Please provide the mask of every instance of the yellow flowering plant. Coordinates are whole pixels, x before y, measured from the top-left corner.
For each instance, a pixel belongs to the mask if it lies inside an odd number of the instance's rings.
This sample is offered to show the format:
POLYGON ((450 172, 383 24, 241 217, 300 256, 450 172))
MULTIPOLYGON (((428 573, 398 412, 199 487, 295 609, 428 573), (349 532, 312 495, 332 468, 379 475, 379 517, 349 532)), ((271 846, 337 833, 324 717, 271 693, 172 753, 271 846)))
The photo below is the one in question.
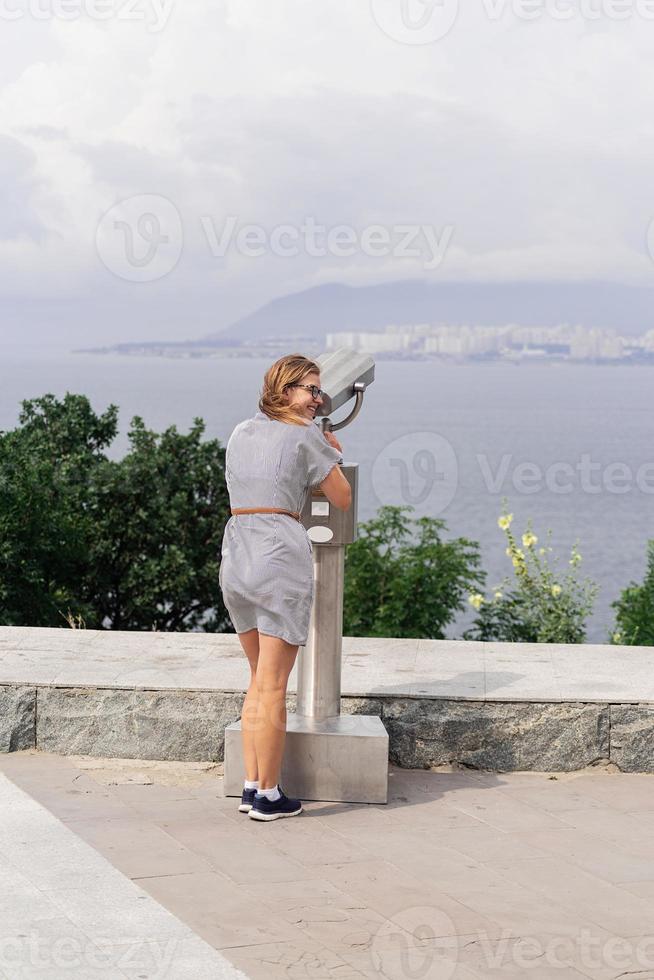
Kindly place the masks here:
POLYGON ((587 577, 583 582, 577 580, 576 569, 582 559, 576 540, 571 549, 569 563, 571 568, 565 576, 556 573, 547 562, 548 555, 553 550, 549 542, 552 531, 547 531, 547 544, 536 549, 539 539, 534 532, 529 517, 526 529, 519 538, 512 531, 513 514, 508 511, 508 499, 502 497, 503 511, 497 522, 507 539, 506 554, 511 560, 514 578, 506 577, 495 588, 489 600, 480 591, 469 595, 468 600, 478 613, 471 628, 464 632, 463 639, 517 642, 551 642, 582 643, 585 639, 585 622, 592 609, 599 587, 587 577))

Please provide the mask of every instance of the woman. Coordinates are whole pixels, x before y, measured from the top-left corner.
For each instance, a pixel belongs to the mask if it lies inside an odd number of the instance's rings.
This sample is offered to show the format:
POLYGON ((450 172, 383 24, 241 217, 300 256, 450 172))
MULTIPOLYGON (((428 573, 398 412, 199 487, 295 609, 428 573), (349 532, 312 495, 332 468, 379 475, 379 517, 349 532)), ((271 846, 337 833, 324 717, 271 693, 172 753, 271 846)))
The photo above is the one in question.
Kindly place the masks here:
POLYGON ((314 591, 311 541, 299 519, 309 487, 319 486, 333 506, 346 511, 351 504, 351 488, 337 464, 342 463, 342 448, 332 432, 323 433, 313 421, 321 400, 319 365, 298 353, 280 358, 266 373, 257 414, 235 426, 226 448, 226 478, 232 514, 224 531, 219 579, 224 601, 252 670, 241 718, 245 780, 240 810, 256 820, 268 821, 301 813, 301 801, 286 797, 279 785, 286 729, 286 686, 300 645, 306 645, 314 591))

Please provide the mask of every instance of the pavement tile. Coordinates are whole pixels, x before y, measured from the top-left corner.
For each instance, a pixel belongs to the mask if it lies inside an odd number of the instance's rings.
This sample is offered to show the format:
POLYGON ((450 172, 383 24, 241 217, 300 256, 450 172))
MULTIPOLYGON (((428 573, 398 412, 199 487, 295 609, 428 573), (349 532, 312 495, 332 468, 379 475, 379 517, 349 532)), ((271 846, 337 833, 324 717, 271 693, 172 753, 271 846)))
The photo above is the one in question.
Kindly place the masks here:
POLYGON ((12 927, 19 926, 29 919, 47 918, 60 915, 59 910, 54 908, 42 891, 38 888, 3 855, 0 859, 0 930, 7 928, 7 924, 11 919, 12 927))
MULTIPOLYGON (((243 883, 257 881, 264 878, 270 881, 284 881, 315 877, 315 871, 275 847, 275 827, 278 822, 264 823, 251 820, 248 816, 237 812, 234 821, 220 815, 210 816, 205 820, 166 822, 165 831, 223 875, 235 882, 243 883)), ((302 816, 293 819, 300 821, 302 816)))
POLYGON ((427 841, 422 847, 417 841, 410 851, 408 847, 403 851, 392 853, 393 862, 407 872, 422 880, 427 876, 434 882, 439 891, 455 898, 471 889, 491 888, 502 883, 503 879, 491 866, 482 864, 456 852, 442 847, 431 847, 427 841))
POLYGON ((535 806, 531 806, 500 791, 488 789, 481 803, 468 803, 462 800, 450 805, 454 808, 496 829, 507 832, 522 831, 529 829, 557 829, 562 826, 558 814, 555 816, 535 806))
MULTIPOLYGON (((481 769, 471 769, 466 769, 466 773, 475 783, 497 789, 502 789, 513 786, 523 785, 534 786, 539 785, 545 780, 551 778, 553 774, 539 771, 499 772, 481 769)), ((565 773, 556 773, 554 779, 563 781, 573 774, 565 773)))
MULTIPOLYGON (((534 831, 516 836, 526 846, 530 845, 536 854, 537 848, 541 857, 546 853, 556 856, 606 881, 619 884, 635 881, 654 880, 654 855, 646 858, 642 853, 630 854, 624 848, 622 842, 609 842, 590 835, 576 828, 566 830, 544 831, 534 831)), ((496 859, 503 862, 502 854, 497 854, 488 861, 496 859)), ((503 858, 510 860, 510 855, 506 854, 503 858)))
POLYGON ((589 800, 596 800, 612 809, 622 811, 645 811, 654 809, 654 773, 627 773, 616 772, 608 773, 606 779, 600 779, 583 775, 579 775, 571 787, 589 800))
POLYGON ((567 783, 561 784, 554 781, 536 786, 509 786, 502 789, 502 793, 510 797, 535 808, 555 815, 559 810, 590 809, 600 808, 605 805, 601 800, 595 799, 584 792, 576 789, 574 784, 567 783))
POLYGON ((355 804, 331 802, 308 802, 303 804, 306 820, 318 819, 322 824, 338 832, 340 835, 354 839, 363 839, 370 831, 390 831, 395 832, 397 825, 392 819, 386 806, 380 805, 355 804))
MULTIPOLYGON (((525 860, 543 857, 543 851, 537 847, 530 834, 522 834, 499 831, 486 827, 482 830, 471 829, 455 830, 439 835, 439 842, 454 852, 458 852, 483 865, 496 859, 505 860, 525 860)), ((567 831, 544 831, 540 833, 556 835, 567 831)), ((531 834, 538 835, 539 831, 532 831, 531 834)))
MULTIPOLYGON (((488 937, 506 934, 516 936, 531 935, 536 927, 542 932, 565 936, 575 936, 581 928, 595 929, 598 925, 591 920, 584 909, 581 915, 578 909, 575 914, 571 913, 570 907, 559 902, 557 897, 551 900, 545 895, 507 879, 504 884, 481 890, 458 890, 457 903, 478 915, 480 920, 491 923, 492 927, 476 926, 456 930, 460 934, 479 932, 488 937)), ((524 862, 526 866, 534 862, 524 862)))
POLYGON ((294 942, 281 942, 225 949, 224 954, 232 962, 246 973, 249 980, 305 980, 310 977, 319 980, 359 980, 364 974, 355 968, 342 956, 325 946, 306 937, 294 942))
MULTIPOLYGON (((448 834, 421 836, 386 832, 370 834, 366 842, 366 853, 361 853, 360 860, 371 859, 383 854, 386 861, 419 880, 424 879, 435 882, 441 889, 445 881, 467 882, 471 885, 474 880, 480 887, 497 876, 484 866, 482 862, 449 846, 449 839, 461 833, 477 834, 479 852, 485 856, 484 841, 490 838, 482 828, 481 835, 474 831, 453 831, 448 834)), ((534 852, 534 856, 543 857, 542 852, 534 852)))
POLYGON ((321 906, 317 907, 309 906, 287 910, 281 913, 285 920, 313 939, 321 942, 341 955, 346 950, 368 948, 372 945, 381 945, 385 947, 396 947, 398 934, 404 935, 404 931, 385 917, 371 909, 353 901, 351 907, 321 906))
POLYGON ((415 977, 424 980, 480 980, 480 974, 473 971, 471 967, 457 962, 450 958, 450 950, 439 947, 426 948, 375 949, 343 955, 348 963, 359 970, 366 980, 377 980, 381 977, 394 978, 394 980, 410 980, 415 977))
POLYGON ((80 771, 69 761, 68 757, 44 753, 34 748, 14 752, 0 753, 0 771, 5 772, 10 778, 13 771, 20 773, 21 780, 29 780, 32 773, 39 773, 42 781, 59 783, 62 778, 60 774, 64 774, 64 780, 69 775, 79 775, 80 771))
POLYGON ((62 964, 51 967, 41 967, 37 965, 36 970, 33 963, 29 961, 25 964, 12 965, 9 971, 0 975, 7 980, 34 980, 37 976, 39 980, 125 980, 125 975, 122 971, 105 967, 93 967, 85 962, 79 967, 72 964, 70 954, 65 954, 60 958, 62 964))
POLYGON ((489 934, 496 934, 499 926, 490 917, 479 913, 453 898, 440 889, 438 881, 425 880, 408 874, 400 867, 389 863, 380 858, 373 860, 336 866, 324 866, 323 876, 348 895, 392 921, 398 916, 406 915, 408 909, 428 909, 431 915, 439 920, 440 935, 453 935, 470 933, 481 930, 489 934))
MULTIPOLYGON (((114 794, 126 804, 132 806, 139 806, 146 802, 151 803, 157 802, 162 803, 176 802, 194 799, 191 787, 162 785, 154 782, 148 783, 142 781, 117 784, 113 789, 114 794)), ((141 779, 154 778, 153 774, 149 777, 143 772, 141 779)))
POLYGON ((445 798, 450 791, 464 787, 476 788, 478 782, 466 771, 459 770, 447 771, 405 770, 391 766, 389 770, 389 796, 393 795, 398 789, 413 798, 425 793, 432 799, 441 797, 445 798))
POLYGON ((7 861, 27 878, 34 887, 46 891, 58 887, 84 887, 92 888, 105 871, 106 861, 95 851, 90 849, 78 838, 71 834, 65 849, 59 847, 61 836, 57 826, 45 825, 39 813, 17 810, 12 825, 6 815, 2 821, 2 833, 0 837, 0 852, 7 861))
POLYGON ((131 890, 116 897, 104 887, 104 882, 100 881, 96 893, 91 893, 88 888, 72 889, 59 889, 47 892, 48 897, 61 911, 65 916, 92 938, 105 938, 108 934, 118 943, 174 938, 184 938, 188 936, 188 926, 155 904, 148 901, 148 896, 131 890))
POLYGON ((586 809, 564 810, 558 811, 556 817, 566 825, 582 830, 593 836, 616 843, 627 840, 631 837, 640 838, 650 834, 654 825, 651 814, 647 813, 635 813, 623 812, 605 807, 595 807, 586 809))
MULTIPOLYGON (((654 880, 634 880, 621 882, 620 887, 633 895, 641 897, 650 905, 654 905, 654 880)), ((654 936, 654 918, 652 924, 652 933, 654 936)))
POLYGON ((96 818, 69 821, 68 826, 85 841, 104 855, 120 871, 133 879, 153 875, 176 874, 210 870, 209 865, 198 855, 187 848, 161 828, 152 825, 149 821, 135 814, 115 819, 100 820, 96 818))
POLYGON ((538 929, 519 937, 504 935, 498 938, 490 938, 483 936, 459 937, 455 961, 472 969, 481 977, 518 977, 529 978, 533 976, 544 978, 589 976, 596 980, 612 980, 616 971, 610 965, 605 956, 612 943, 616 948, 625 941, 605 931, 596 928, 592 933, 567 936, 541 933, 538 929))
POLYGON ((240 886, 241 892, 251 894, 260 902, 277 911, 291 910, 301 908, 331 906, 347 908, 356 907, 365 908, 365 904, 348 895, 329 881, 319 878, 274 883, 263 881, 249 885, 240 886))
POLYGON ((150 821, 155 825, 163 827, 169 822, 173 823, 183 821, 205 821, 210 817, 211 811, 210 801, 198 799, 197 797, 184 798, 167 801, 148 798, 146 793, 141 798, 133 797, 126 805, 126 812, 139 816, 150 821))
POLYGON ((302 932, 255 897, 250 890, 239 887, 215 872, 207 872, 185 875, 172 875, 136 880, 148 893, 175 915, 182 917, 195 932, 218 949, 230 947, 276 942, 281 940, 290 941, 301 938, 302 932))
POLYGON ((330 827, 322 826, 319 820, 280 821, 272 845, 276 851, 286 855, 306 866, 332 864, 336 864, 349 861, 359 861, 373 856, 360 840, 353 841, 330 827))
POLYGON ((118 945, 107 942, 98 942, 102 956, 110 964, 120 970, 120 976, 132 980, 195 980, 214 980, 218 977, 228 980, 246 980, 245 975, 233 964, 231 969, 209 949, 204 941, 196 936, 189 938, 118 945))
POLYGON ((469 828, 478 828, 483 827, 486 821, 476 814, 474 806, 470 806, 470 812, 466 812, 464 809, 444 803, 437 806, 431 805, 429 801, 417 802, 411 801, 407 804, 398 804, 389 808, 387 812, 389 819, 398 830, 424 830, 434 834, 446 833, 451 830, 469 828))
POLYGON ((91 787, 83 785, 71 786, 67 784, 56 786, 21 780, 20 786, 43 806, 52 811, 56 810, 57 817, 64 822, 82 819, 96 819, 101 820, 131 816, 132 810, 113 794, 108 791, 103 792, 99 786, 91 787))
POLYGON ((558 904, 572 915, 581 907, 585 918, 618 935, 627 937, 645 933, 654 926, 654 907, 637 900, 624 890, 581 869, 571 866, 568 861, 555 857, 545 857, 540 860, 506 862, 503 867, 500 861, 493 863, 493 868, 505 875, 509 882, 521 885, 558 904))

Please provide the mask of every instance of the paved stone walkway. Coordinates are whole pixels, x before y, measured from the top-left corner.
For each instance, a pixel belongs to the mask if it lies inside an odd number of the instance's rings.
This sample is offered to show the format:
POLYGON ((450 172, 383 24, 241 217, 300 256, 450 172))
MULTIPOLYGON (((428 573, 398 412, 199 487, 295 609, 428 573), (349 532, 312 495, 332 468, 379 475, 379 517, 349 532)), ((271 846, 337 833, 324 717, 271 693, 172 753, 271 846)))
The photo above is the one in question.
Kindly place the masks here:
MULTIPOLYGON (((470 980, 493 977, 545 980, 584 977, 601 980, 654 978, 654 776, 597 769, 561 774, 390 770, 390 802, 385 806, 309 803, 300 817, 264 825, 237 812, 237 800, 222 796, 221 766, 48 756, 34 751, 0 755, 0 771, 52 812, 72 831, 252 978, 353 978, 386 976, 395 980, 470 980)), ((51 873, 62 874, 64 887, 71 873, 52 851, 51 873)), ((127 976, 186 976, 175 973, 134 973, 127 976)), ((51 974, 59 980, 76 974, 51 974)))
MULTIPOLYGON (((245 980, 241 972, 127 877, 29 795, 0 772, 0 976, 5 980, 60 980, 64 978, 83 980, 121 980, 170 976, 176 980, 245 980)), ((44 786, 48 783, 43 759, 34 760, 27 771, 33 779, 37 771, 44 786)))

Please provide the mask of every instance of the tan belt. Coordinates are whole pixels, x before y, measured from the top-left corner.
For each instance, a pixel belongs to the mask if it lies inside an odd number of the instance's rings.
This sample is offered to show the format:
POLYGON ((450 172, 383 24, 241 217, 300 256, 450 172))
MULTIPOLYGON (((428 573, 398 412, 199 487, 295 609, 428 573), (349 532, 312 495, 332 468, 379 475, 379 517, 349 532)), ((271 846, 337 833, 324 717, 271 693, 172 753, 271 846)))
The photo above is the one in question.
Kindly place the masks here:
POLYGON ((253 513, 283 513, 288 514, 300 522, 300 513, 278 508, 242 508, 240 509, 231 509, 231 514, 233 515, 253 513))

